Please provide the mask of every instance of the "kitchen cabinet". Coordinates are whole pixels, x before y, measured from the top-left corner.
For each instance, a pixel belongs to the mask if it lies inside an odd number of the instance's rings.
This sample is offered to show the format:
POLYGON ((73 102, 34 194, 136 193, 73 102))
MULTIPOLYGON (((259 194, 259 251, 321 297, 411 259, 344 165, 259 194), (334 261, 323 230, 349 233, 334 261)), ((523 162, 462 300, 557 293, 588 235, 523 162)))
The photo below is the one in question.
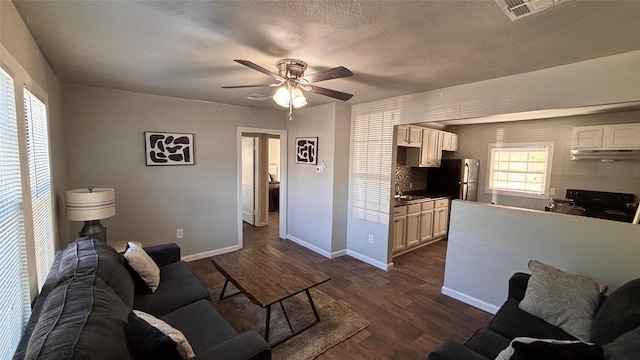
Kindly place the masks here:
POLYGON ((407 149, 406 165, 416 167, 439 167, 442 156, 442 146, 443 132, 437 130, 427 129, 423 129, 422 136, 422 143, 420 149, 407 149))
POLYGON ((419 127, 411 126, 399 125, 397 135, 397 146, 414 147, 421 148, 422 139, 422 135, 423 129, 419 127))
POLYGON ((392 250, 394 256, 398 255, 439 240, 443 238, 447 235, 448 208, 449 199, 440 199, 436 200, 426 199, 424 201, 413 204, 394 207, 393 234, 393 243, 392 250))
POLYGON ((640 149, 640 123, 631 123, 627 124, 606 125, 584 126, 574 127, 572 131, 572 149, 597 150, 633 150, 640 149))
POLYGON ((393 244, 392 249, 394 253, 406 249, 406 216, 407 206, 399 206, 394 208, 393 239, 393 244))
POLYGON ((405 240, 406 247, 412 247, 419 244, 421 237, 420 227, 421 223, 421 204, 413 204, 407 206, 406 227, 406 242, 405 240))
POLYGON ((423 243, 431 241, 434 237, 433 229, 434 221, 434 201, 427 201, 422 203, 420 221, 420 242, 423 243))
POLYGON ((443 237, 447 235, 448 228, 449 208, 449 203, 448 199, 444 199, 440 200, 437 200, 435 204, 434 214, 434 218, 433 233, 434 238, 438 238, 443 237))
POLYGON ((458 145, 458 135, 453 133, 447 132, 443 132, 442 149, 444 151, 457 151, 458 145))

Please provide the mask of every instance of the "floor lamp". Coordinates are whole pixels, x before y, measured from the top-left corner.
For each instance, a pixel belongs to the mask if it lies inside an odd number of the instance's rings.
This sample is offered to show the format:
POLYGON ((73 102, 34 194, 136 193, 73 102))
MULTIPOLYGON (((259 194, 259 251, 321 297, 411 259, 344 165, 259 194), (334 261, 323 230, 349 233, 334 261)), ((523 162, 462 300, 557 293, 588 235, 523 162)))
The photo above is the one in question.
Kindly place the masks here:
POLYGON ((87 188, 68 190, 65 193, 65 207, 68 220, 73 221, 84 221, 84 225, 79 233, 80 237, 88 237, 106 242, 106 229, 100 222, 101 219, 109 218, 115 214, 115 191, 111 188, 96 188, 91 187, 87 188))

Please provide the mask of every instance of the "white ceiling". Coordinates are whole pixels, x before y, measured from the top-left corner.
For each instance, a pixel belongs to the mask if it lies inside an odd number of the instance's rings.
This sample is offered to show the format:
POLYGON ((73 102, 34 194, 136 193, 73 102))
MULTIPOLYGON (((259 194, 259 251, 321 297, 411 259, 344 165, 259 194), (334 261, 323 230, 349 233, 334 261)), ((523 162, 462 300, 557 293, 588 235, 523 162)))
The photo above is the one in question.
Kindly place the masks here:
MULTIPOLYGON (((354 104, 527 72, 640 49, 640 1, 569 1, 551 9, 511 22, 494 1, 220 1, 13 1, 57 75, 65 82, 247 106, 280 109, 270 99, 262 102, 244 99, 250 93, 273 94, 274 88, 220 89, 226 85, 264 84, 272 82, 268 76, 236 63, 232 59, 246 59, 277 73, 275 62, 282 58, 298 58, 309 63, 308 74, 343 65, 354 73, 353 77, 322 82, 320 86, 354 94, 349 103, 354 104)), ((338 100, 310 93, 308 97, 311 106, 338 100)))

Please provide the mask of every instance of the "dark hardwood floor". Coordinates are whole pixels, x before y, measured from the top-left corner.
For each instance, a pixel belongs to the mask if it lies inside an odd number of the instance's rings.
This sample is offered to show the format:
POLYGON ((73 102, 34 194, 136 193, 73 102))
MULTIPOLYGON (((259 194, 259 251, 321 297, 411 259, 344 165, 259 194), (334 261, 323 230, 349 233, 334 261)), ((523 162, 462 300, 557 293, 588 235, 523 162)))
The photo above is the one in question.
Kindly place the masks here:
MULTIPOLYGON (((257 228, 244 224, 244 248, 267 246, 274 247, 309 266, 331 276, 331 280, 316 287, 358 313, 371 323, 367 328, 321 355, 318 359, 426 359, 428 353, 443 340, 449 338, 463 342, 479 328, 485 326, 491 318, 490 314, 440 294, 443 278, 446 241, 442 241, 394 258, 395 268, 386 272, 348 256, 329 259, 290 241, 278 238, 277 213, 270 213, 270 223, 275 224, 262 228, 257 228)), ((215 268, 208 258, 188 263, 207 287, 224 284, 224 278, 215 268)))

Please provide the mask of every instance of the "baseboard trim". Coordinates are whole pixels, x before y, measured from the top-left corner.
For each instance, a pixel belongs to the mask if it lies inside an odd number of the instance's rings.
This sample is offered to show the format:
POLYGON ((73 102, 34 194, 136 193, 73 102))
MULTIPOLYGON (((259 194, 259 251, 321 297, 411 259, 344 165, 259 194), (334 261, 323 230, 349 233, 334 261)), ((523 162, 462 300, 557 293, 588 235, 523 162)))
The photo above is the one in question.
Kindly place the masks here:
POLYGON ((331 257, 332 259, 335 258, 347 255, 348 250, 347 249, 343 249, 343 250, 336 251, 331 253, 331 257))
POLYGON ((382 270, 387 271, 393 267, 393 263, 386 264, 362 254, 352 250, 346 250, 346 255, 350 256, 371 265, 382 270))
POLYGON ((329 252, 314 245, 296 237, 292 235, 288 234, 287 239, 292 241, 298 244, 319 254, 328 258, 332 258, 332 253, 329 252))
POLYGON ((242 249, 239 245, 234 245, 232 246, 220 249, 203 252, 184 256, 180 258, 185 262, 197 260, 230 252, 242 249))
POLYGON ((446 295, 453 298, 468 304, 480 309, 488 312, 492 314, 496 314, 499 309, 499 307, 462 293, 443 286, 441 289, 442 294, 446 295))

